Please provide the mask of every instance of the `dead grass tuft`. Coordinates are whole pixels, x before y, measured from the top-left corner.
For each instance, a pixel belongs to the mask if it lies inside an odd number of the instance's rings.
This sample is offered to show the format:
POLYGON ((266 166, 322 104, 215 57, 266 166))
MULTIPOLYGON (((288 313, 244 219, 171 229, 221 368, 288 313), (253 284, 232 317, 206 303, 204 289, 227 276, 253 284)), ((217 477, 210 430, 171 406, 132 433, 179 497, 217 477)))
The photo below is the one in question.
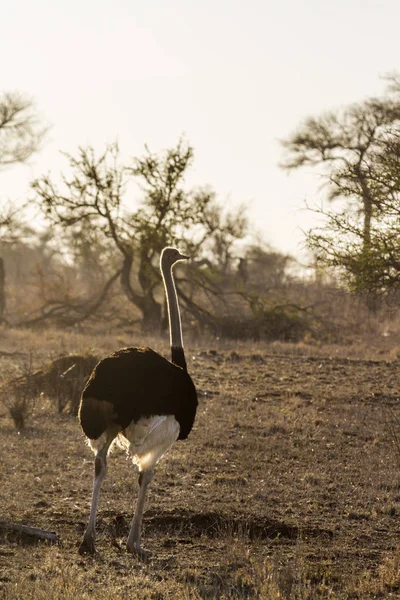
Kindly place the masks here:
POLYGON ((23 429, 27 419, 32 413, 36 403, 40 396, 45 396, 54 404, 58 412, 69 411, 72 415, 77 415, 82 390, 86 381, 98 360, 94 355, 69 355, 60 357, 52 361, 41 369, 32 372, 32 352, 30 354, 22 375, 3 384, 1 391, 4 403, 8 409, 15 425, 18 430, 23 429))

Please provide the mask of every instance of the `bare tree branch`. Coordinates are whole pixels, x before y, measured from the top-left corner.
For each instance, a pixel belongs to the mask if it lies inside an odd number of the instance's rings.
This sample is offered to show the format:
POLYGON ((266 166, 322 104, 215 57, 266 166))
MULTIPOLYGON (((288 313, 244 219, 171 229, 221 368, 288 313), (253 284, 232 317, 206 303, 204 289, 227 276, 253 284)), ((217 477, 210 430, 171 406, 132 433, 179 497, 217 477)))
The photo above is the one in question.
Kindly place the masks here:
POLYGON ((0 98, 0 166, 7 166, 16 163, 24 162, 33 154, 39 151, 42 146, 48 128, 43 125, 35 111, 32 100, 29 98, 17 93, 5 93, 0 98))

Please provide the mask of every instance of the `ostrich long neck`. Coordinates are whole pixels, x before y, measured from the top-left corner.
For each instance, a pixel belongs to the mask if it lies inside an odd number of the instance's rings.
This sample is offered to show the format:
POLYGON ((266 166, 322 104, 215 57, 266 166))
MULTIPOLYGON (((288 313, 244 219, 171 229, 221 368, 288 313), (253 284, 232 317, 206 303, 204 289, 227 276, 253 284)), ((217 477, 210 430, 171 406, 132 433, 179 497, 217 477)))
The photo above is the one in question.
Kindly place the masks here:
POLYGON ((171 268, 163 270, 162 274, 166 293, 168 311, 170 334, 171 356, 172 362, 187 371, 187 367, 184 353, 180 315, 177 295, 171 268))

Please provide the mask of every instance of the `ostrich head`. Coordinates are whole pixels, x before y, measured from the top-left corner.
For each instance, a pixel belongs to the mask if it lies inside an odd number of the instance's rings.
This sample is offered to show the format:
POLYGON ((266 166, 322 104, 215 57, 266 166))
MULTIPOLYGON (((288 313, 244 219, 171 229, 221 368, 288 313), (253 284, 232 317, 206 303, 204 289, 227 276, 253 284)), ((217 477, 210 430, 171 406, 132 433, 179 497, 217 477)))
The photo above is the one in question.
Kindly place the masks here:
POLYGON ((167 269, 172 267, 176 262, 189 259, 189 256, 185 255, 181 253, 176 249, 172 247, 165 247, 162 252, 160 258, 161 270, 167 269))

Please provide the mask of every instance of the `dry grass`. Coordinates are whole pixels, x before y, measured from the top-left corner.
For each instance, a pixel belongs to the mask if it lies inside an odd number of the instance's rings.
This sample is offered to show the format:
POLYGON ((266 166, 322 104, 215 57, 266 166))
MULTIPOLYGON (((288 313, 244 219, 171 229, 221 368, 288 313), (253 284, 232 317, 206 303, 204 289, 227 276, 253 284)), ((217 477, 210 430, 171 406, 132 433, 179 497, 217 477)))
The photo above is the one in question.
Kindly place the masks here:
MULTIPOLYGON (((400 511, 400 405, 398 393, 400 368, 395 344, 379 348, 379 342, 344 348, 273 344, 234 344, 217 340, 192 347, 187 351, 189 367, 199 391, 199 409, 194 430, 187 441, 177 444, 159 465, 150 490, 144 525, 144 544, 154 555, 148 563, 139 563, 125 552, 124 546, 137 490, 137 474, 123 453, 116 450, 110 458, 109 473, 103 487, 98 522, 98 556, 81 558, 77 551, 89 512, 93 460, 74 417, 58 413, 53 405, 37 403, 26 430, 19 436, 5 410, 0 416, 0 437, 3 449, 0 512, 3 519, 58 531, 59 546, 26 546, 24 542, 8 535, 0 540, 0 598, 45 600, 87 598, 188 599, 217 600, 230 598, 279 600, 400 598, 400 552, 398 518, 400 511)), ((5 330, 0 346, 3 380, 22 374, 27 353, 31 348, 35 368, 40 369, 61 354, 89 352, 101 356, 117 347, 138 343, 127 334, 87 336, 81 333, 46 332, 41 335, 26 331, 24 353, 21 333, 5 330)), ((168 354, 166 340, 149 340, 152 346, 168 354)))

